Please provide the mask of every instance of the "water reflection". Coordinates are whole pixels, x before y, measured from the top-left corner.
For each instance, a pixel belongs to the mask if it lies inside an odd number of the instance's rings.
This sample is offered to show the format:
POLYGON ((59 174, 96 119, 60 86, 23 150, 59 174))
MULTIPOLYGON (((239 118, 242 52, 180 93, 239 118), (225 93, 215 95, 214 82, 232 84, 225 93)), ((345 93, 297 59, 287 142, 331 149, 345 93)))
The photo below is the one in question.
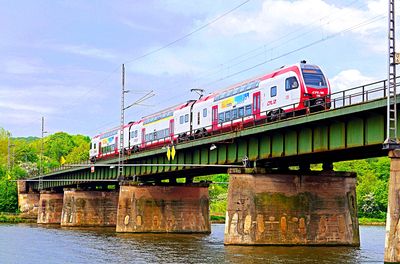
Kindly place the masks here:
POLYGON ((115 233, 113 228, 62 228, 55 226, 17 225, 0 225, 0 263, 7 263, 142 263, 238 263, 242 264, 255 263, 357 263, 374 262, 381 263, 383 259, 384 239, 385 227, 361 227, 361 248, 341 247, 269 247, 237 246, 223 246, 223 239, 224 225, 213 225, 211 235, 165 234, 137 234, 115 233))

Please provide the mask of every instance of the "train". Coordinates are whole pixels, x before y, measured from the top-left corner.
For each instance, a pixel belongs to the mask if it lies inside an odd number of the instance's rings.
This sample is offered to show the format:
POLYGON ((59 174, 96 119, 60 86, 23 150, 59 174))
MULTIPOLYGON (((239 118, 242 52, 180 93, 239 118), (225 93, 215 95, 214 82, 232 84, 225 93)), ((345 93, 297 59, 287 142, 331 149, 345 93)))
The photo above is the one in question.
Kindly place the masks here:
POLYGON ((129 155, 136 152, 167 145, 176 144, 180 142, 213 135, 217 133, 241 129, 258 123, 274 121, 292 115, 301 115, 311 111, 317 111, 330 108, 330 101, 331 88, 328 80, 318 65, 308 64, 305 60, 295 64, 282 67, 272 72, 234 84, 226 88, 209 94, 163 110, 123 126, 123 131, 118 127, 97 135, 91 139, 89 155, 92 162, 112 157, 119 155, 120 137, 123 133, 123 151, 129 155))

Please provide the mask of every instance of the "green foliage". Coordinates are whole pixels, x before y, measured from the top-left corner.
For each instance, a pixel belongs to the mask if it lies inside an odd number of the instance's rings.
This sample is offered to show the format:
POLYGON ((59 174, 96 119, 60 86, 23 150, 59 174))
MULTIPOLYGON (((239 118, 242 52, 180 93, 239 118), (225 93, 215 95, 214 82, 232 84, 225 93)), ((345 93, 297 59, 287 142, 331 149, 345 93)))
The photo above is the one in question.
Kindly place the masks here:
POLYGON ((16 174, 21 172, 17 171, 6 172, 5 166, 1 166, 3 167, 0 167, 0 212, 16 212, 18 208, 17 193, 17 189, 16 182, 10 181, 17 178, 16 174))
MULTIPOLYGON (((59 132, 42 139, 35 137, 21 138, 23 137, 16 138, 10 137, 10 133, 2 128, 0 128, 0 212, 16 213, 17 209, 17 191, 16 182, 10 181, 12 180, 35 176, 39 174, 39 168, 41 163, 45 173, 55 167, 60 166, 60 159, 62 155, 68 163, 78 163, 88 159, 89 146, 90 138, 82 135, 70 135, 63 132, 59 132), (42 156, 40 155, 41 151, 42 141, 44 150, 42 156), (11 166, 7 172, 8 165, 11 166)), ((8 218, 3 215, 0 218, 0 222, 8 218)))
POLYGON ((378 158, 340 162, 334 164, 335 170, 340 171, 357 172, 357 193, 358 213, 359 217, 364 217, 380 219, 385 219, 386 217, 388 192, 388 182, 390 170, 390 159, 386 157, 378 158))
POLYGON ((63 156, 67 156, 75 146, 72 136, 66 133, 62 132, 58 132, 49 136, 45 139, 45 147, 44 154, 52 160, 59 161, 62 155, 63 156))
POLYGON ((211 184, 209 188, 210 208, 210 214, 216 216, 225 216, 226 209, 227 203, 227 194, 229 177, 228 174, 218 174, 209 176, 206 177, 202 177, 201 180, 205 180, 214 182, 211 184))

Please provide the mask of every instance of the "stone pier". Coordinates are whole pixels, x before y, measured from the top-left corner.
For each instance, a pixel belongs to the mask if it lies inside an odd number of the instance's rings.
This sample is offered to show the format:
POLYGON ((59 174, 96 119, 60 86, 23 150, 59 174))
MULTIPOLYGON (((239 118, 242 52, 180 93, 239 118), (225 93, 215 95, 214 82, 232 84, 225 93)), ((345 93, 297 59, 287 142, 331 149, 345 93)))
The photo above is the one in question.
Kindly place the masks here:
POLYGON ((42 191, 40 194, 39 208, 38 213, 37 223, 40 224, 60 224, 61 222, 61 216, 63 205, 63 193, 56 193, 52 192, 42 191))
POLYGON ((37 219, 38 215, 38 210, 40 194, 38 192, 34 192, 28 189, 25 181, 18 181, 17 183, 18 195, 18 207, 21 213, 20 214, 21 217, 26 218, 33 219, 37 219))
POLYGON ((400 224, 399 226, 400 218, 400 150, 393 150, 389 152, 389 156, 391 160, 390 165, 389 191, 388 196, 388 204, 386 224, 386 233, 385 246, 384 259, 385 263, 400 263, 400 224))
POLYGON ((178 186, 121 186, 120 190, 116 232, 158 232, 163 233, 167 232, 176 233, 210 233, 211 229, 209 215, 209 205, 208 184, 199 185, 198 183, 178 186))
POLYGON ((246 245, 338 245, 359 246, 359 231, 356 200, 356 178, 354 173, 326 172, 294 172, 267 174, 263 171, 252 169, 230 169, 230 179, 225 229, 225 244, 246 245))
POLYGON ((61 219, 61 226, 75 227, 90 226, 116 226, 116 221, 118 198, 118 191, 106 191, 86 190, 64 189, 63 205, 61 219))

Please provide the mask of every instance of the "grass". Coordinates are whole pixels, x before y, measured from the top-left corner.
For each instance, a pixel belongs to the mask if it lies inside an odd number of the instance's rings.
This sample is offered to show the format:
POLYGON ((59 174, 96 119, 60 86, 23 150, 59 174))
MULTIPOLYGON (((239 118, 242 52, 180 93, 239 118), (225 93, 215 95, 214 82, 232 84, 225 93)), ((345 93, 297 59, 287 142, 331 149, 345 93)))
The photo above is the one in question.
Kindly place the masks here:
POLYGON ((211 215, 210 218, 211 218, 211 222, 214 223, 224 223, 225 221, 225 216, 217 215, 211 215))
POLYGON ((19 223, 26 222, 26 219, 24 219, 18 216, 19 215, 4 213, 0 213, 0 223, 19 223))
POLYGON ((368 218, 362 217, 360 218, 359 219, 359 224, 362 225, 385 225, 385 223, 386 219, 374 218, 368 218))

